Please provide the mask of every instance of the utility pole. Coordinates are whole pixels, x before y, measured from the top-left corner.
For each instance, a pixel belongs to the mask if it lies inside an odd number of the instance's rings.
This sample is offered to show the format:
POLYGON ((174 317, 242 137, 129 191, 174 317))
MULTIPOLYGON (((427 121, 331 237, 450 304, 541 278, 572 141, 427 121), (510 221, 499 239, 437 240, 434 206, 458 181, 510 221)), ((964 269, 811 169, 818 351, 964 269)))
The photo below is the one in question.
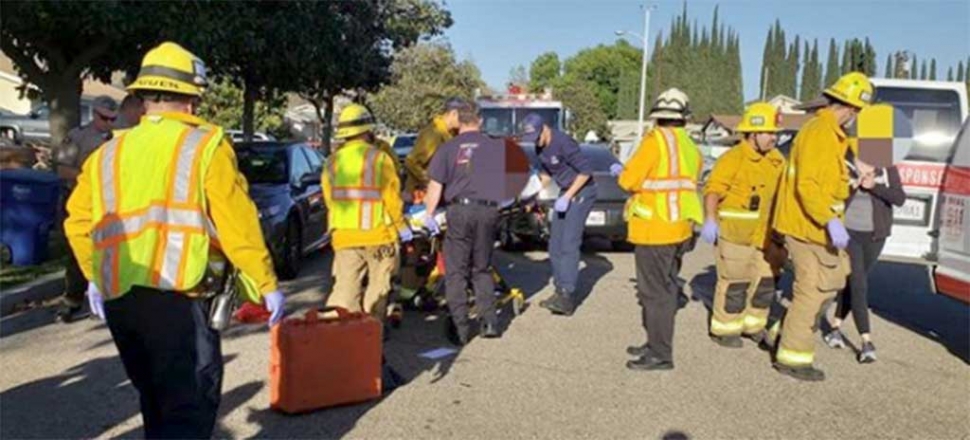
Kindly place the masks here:
POLYGON ((647 65, 649 57, 649 49, 648 42, 651 11, 657 7, 652 5, 650 6, 640 6, 644 11, 644 33, 641 35, 633 32, 623 31, 616 31, 617 36, 627 35, 639 37, 641 41, 642 47, 641 77, 639 95, 639 114, 637 130, 637 135, 634 146, 622 148, 620 154, 620 161, 625 162, 639 145, 643 137, 645 126, 645 105, 647 70, 647 65))

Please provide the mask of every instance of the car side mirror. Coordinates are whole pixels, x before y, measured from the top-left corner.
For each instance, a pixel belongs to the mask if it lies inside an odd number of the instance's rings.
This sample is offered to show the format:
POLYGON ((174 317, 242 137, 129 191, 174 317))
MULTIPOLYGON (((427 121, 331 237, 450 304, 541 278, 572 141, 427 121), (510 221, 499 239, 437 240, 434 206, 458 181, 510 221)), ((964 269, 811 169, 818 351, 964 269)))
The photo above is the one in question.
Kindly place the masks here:
POLYGON ((300 180, 300 187, 305 188, 314 185, 321 185, 321 176, 316 173, 307 173, 302 176, 300 180))

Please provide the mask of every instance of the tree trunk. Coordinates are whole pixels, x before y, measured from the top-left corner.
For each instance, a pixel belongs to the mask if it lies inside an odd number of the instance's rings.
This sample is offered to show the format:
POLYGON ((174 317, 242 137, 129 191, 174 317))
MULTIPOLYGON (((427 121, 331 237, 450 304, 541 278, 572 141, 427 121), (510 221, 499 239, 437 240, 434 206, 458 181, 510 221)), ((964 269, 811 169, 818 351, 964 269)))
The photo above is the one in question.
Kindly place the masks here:
POLYGON ((243 123, 243 136, 245 142, 251 142, 253 139, 254 127, 254 109, 257 96, 257 91, 250 81, 246 80, 243 85, 244 89, 243 123))
POLYGON ((328 93, 324 99, 325 108, 324 117, 322 121, 322 148, 325 153, 329 154, 331 150, 331 139, 333 131, 332 120, 333 120, 334 102, 334 97, 332 93, 328 93))
POLYGON ((66 138, 69 131, 80 124, 80 104, 83 85, 82 79, 77 75, 64 75, 55 81, 51 81, 51 87, 43 91, 45 100, 49 107, 49 125, 51 136, 51 146, 61 145, 66 138))

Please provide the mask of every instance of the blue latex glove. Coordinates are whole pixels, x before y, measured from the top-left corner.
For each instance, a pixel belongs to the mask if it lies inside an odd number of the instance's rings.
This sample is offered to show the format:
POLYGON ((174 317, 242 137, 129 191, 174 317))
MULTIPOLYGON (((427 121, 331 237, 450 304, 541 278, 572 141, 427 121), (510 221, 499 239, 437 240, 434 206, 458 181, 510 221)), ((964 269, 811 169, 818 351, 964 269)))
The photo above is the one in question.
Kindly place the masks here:
POLYGON ((706 242, 710 244, 714 244, 717 239, 718 235, 718 226, 716 222, 712 219, 705 220, 705 222, 701 231, 701 238, 706 242))
POLYGON ((432 215, 427 215, 424 221, 424 227, 429 231, 432 236, 440 234, 440 227, 435 219, 432 215))
POLYGON ((833 245, 838 249, 846 249, 848 245, 850 237, 846 229, 840 220, 836 218, 831 220, 827 223, 827 229, 833 245))
POLYGON ((267 309, 270 313, 270 317, 268 323, 269 327, 275 325, 282 320, 284 312, 284 306, 286 301, 284 295, 278 290, 269 293, 263 296, 264 303, 267 309))
POLYGON ((399 232, 399 237, 401 242, 403 243, 407 243, 413 240, 413 233, 410 228, 405 228, 399 232))
POLYGON ((609 170, 610 174, 613 177, 617 177, 623 172, 624 168, 622 164, 618 163, 615 163, 610 166, 609 170))
POLYGON ((105 319, 104 304, 103 297, 96 285, 93 283, 89 282, 86 294, 89 302, 91 313, 99 319, 103 320, 105 319))
POLYGON ((567 196, 560 196, 556 201, 554 205, 554 211, 561 213, 565 213, 568 209, 570 202, 570 198, 567 196))

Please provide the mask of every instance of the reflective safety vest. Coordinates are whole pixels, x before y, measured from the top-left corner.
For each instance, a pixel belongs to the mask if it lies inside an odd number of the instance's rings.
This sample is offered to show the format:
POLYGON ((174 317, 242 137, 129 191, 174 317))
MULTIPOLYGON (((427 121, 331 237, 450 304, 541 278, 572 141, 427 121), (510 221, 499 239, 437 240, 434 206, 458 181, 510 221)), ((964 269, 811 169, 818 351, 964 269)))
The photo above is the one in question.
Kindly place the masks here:
POLYGON ((203 182, 214 151, 223 138, 223 130, 215 126, 191 126, 176 120, 153 115, 134 128, 106 143, 92 155, 96 165, 91 167, 94 262, 94 282, 109 299, 120 297, 135 285, 164 290, 187 292, 199 285, 205 275, 210 247, 210 235, 214 236, 214 229, 207 218, 203 182))
POLYGON ((339 148, 332 156, 327 167, 328 178, 331 183, 331 206, 328 207, 329 223, 330 229, 344 229, 371 230, 391 223, 385 215, 381 189, 386 176, 381 176, 382 161, 390 159, 377 148, 359 140, 353 140, 339 148))
POLYGON ((698 171, 702 158, 698 150, 683 128, 658 128, 652 132, 656 138, 660 157, 655 171, 644 180, 639 190, 628 206, 629 214, 649 220, 656 219, 668 222, 677 222, 685 220, 691 220, 697 223, 703 223, 702 207, 697 190, 698 171))

